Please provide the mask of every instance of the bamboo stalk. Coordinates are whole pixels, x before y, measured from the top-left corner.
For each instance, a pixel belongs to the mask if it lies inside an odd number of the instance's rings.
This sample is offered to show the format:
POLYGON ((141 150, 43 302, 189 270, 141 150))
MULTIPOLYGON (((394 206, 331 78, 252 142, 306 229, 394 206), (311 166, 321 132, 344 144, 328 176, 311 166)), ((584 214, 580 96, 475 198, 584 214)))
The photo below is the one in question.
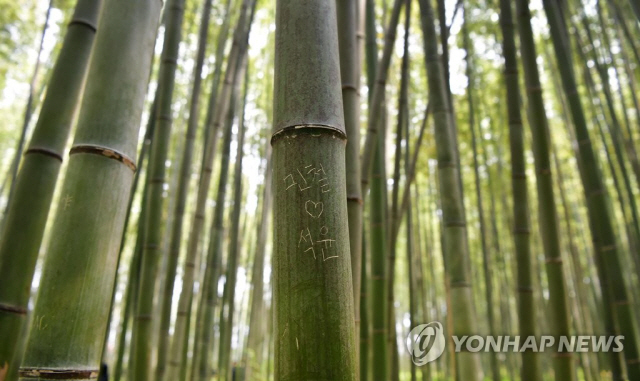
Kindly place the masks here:
POLYGON ((45 260, 31 331, 20 373, 21 380, 49 379, 53 373, 57 379, 71 379, 88 378, 98 373, 104 337, 96 338, 96 332, 105 332, 118 252, 135 165, 131 158, 135 152, 153 45, 161 4, 157 1, 130 2, 121 0, 108 0, 101 15, 86 87, 73 146, 70 151, 69 166, 62 189, 62 196, 52 233, 54 237, 45 260))
MULTIPOLYGON (((477 333, 473 305, 469 266, 469 253, 466 228, 466 221, 459 168, 459 159, 456 148, 456 133, 451 120, 451 111, 443 75, 442 62, 439 54, 435 30, 433 10, 429 0, 420 0, 421 20, 423 35, 425 62, 428 78, 430 101, 433 106, 438 167, 438 174, 443 222, 443 250, 448 278, 446 282, 450 290, 452 310, 447 314, 453 317, 453 326, 449 326, 453 335, 461 336, 477 333)), ((465 380, 481 380, 482 374, 478 354, 467 352, 456 353, 457 376, 465 380)))
POLYGON ((179 173, 175 207, 173 211, 174 215, 170 238, 164 288, 161 303, 160 329, 158 341, 157 363, 155 376, 156 380, 164 380, 169 342, 169 334, 173 291, 182 238, 184 214, 187 198, 187 194, 192 168, 193 154, 198 126, 200 97, 202 81, 202 73, 207 44, 212 0, 205 0, 202 7, 198 43, 195 66, 193 72, 193 80, 189 108, 189 115, 185 135, 185 145, 179 173))
MULTIPOLYGON (((507 112, 511 160, 511 180, 513 203, 513 235, 517 265, 518 321, 519 332, 521 336, 536 336, 535 312, 536 308, 532 278, 529 210, 528 189, 526 171, 524 133, 520 105, 520 90, 516 46, 514 32, 514 24, 510 0, 500 0, 500 23, 503 41, 503 52, 505 59, 504 75, 506 87, 507 112)), ((539 358, 535 352, 526 351, 522 353, 522 367, 519 375, 523 381, 538 381, 542 380, 539 358)))
POLYGON ((335 3, 331 1, 305 0, 295 2, 279 0, 277 4, 274 109, 274 127, 272 140, 274 167, 273 179, 274 193, 274 299, 275 379, 311 379, 356 380, 358 372, 354 323, 353 291, 349 248, 345 161, 345 134, 341 90, 335 3))
POLYGON ((616 236, 607 204, 607 192, 604 186, 597 158, 592 147, 579 94, 576 89, 576 82, 573 70, 573 60, 569 52, 571 51, 566 26, 563 21, 561 12, 557 5, 548 1, 544 0, 543 4, 549 21, 552 38, 564 90, 567 97, 578 142, 578 158, 581 163, 579 167, 588 205, 590 224, 597 250, 596 257, 600 257, 601 264, 611 283, 612 293, 611 307, 615 309, 617 321, 621 332, 626 338, 625 343, 624 354, 627 365, 627 371, 630 379, 640 379, 640 355, 638 351, 636 319, 632 304, 629 299, 624 277, 619 276, 623 273, 621 263, 621 253, 616 241, 616 236))
POLYGON ((37 259, 66 143, 84 81, 97 23, 100 1, 81 0, 77 4, 70 22, 59 56, 53 69, 46 96, 20 171, 11 186, 16 196, 9 200, 0 239, 0 278, 5 286, 0 287, 0 343, 0 368, 10 364, 19 342, 25 339, 20 337, 21 328, 25 323, 26 312, 37 259))

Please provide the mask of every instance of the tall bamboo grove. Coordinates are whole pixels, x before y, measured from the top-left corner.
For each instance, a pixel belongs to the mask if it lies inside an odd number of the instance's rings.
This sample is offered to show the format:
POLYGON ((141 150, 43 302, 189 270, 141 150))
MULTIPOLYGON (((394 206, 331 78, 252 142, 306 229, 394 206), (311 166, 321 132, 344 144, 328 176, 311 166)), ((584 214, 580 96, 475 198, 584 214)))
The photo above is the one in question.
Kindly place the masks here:
POLYGON ((52 231, 53 240, 47 252, 32 320, 30 335, 20 373, 20 380, 63 379, 92 379, 98 374, 108 317, 119 248, 131 186, 136 166, 131 158, 135 156, 142 109, 151 63, 151 56, 161 5, 158 0, 107 0, 99 22, 100 29, 97 34, 74 142, 69 154, 69 163, 52 231))
POLYGON ((278 0, 276 7, 276 38, 274 92, 274 127, 271 141, 273 150, 274 228, 273 263, 275 379, 311 379, 356 380, 358 372, 356 350, 351 263, 349 248, 345 162, 346 135, 344 125, 335 2, 326 0, 278 0))

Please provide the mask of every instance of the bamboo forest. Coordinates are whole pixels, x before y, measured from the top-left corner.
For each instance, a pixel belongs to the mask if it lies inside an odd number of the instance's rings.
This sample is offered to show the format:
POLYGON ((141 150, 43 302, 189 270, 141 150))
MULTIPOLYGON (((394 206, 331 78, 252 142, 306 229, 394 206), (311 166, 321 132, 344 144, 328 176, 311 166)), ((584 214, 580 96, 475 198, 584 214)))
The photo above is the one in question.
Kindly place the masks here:
POLYGON ((0 0, 0 257, 0 381, 71 380, 128 381, 640 381, 640 15, 639 0, 0 0))

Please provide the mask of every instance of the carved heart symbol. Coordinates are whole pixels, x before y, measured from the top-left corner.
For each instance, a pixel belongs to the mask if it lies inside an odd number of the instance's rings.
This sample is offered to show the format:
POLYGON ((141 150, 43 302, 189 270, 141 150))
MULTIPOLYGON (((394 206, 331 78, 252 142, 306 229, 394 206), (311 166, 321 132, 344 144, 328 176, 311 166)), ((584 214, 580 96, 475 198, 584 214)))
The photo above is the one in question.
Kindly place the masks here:
POLYGON ((305 209, 308 214, 313 218, 319 218, 320 216, 323 212, 323 203, 321 202, 316 202, 309 200, 307 200, 305 204, 305 209))

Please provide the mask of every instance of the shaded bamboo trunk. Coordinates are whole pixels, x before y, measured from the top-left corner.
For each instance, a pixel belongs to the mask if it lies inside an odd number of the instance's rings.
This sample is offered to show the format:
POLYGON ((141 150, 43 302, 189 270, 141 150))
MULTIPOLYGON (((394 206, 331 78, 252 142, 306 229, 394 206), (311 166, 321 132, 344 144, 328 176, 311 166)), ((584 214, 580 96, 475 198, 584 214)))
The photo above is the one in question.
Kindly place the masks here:
POLYGON ((578 160, 581 164, 579 167, 589 210, 590 225, 596 246, 596 257, 600 257, 601 263, 611 283, 612 308, 614 309, 620 332, 626 338, 624 352, 628 375, 630 379, 640 379, 640 355, 638 351, 636 318, 632 304, 628 296, 621 263, 621 253, 616 241, 616 236, 607 202, 607 195, 598 161, 592 146, 579 94, 576 88, 576 82, 573 70, 573 59, 570 54, 571 49, 565 24, 557 4, 544 0, 543 3, 550 26, 550 30, 563 86, 569 105, 578 143, 578 160))
MULTIPOLYGON (((248 75, 245 79, 244 98, 238 126, 236 161, 234 169, 233 196, 233 207, 230 212, 229 221, 231 221, 227 265, 223 295, 223 304, 221 305, 220 322, 224 322, 224 330, 221 330, 219 352, 219 358, 218 379, 223 380, 230 380, 232 375, 231 352, 231 343, 233 328, 235 305, 235 292, 237 280, 237 273, 241 252, 240 233, 239 229, 242 200, 242 167, 244 136, 244 114, 248 84, 248 75)), ((220 225, 216 226, 216 234, 214 238, 219 242, 218 247, 221 252, 224 231, 221 220, 220 225)), ((216 205, 216 212, 223 207, 224 203, 216 205)), ((205 326, 211 326, 211 322, 205 321, 205 326)), ((248 71, 246 67, 242 69, 248 71)))
POLYGON ((255 254, 252 270, 252 291, 249 324, 249 331, 247 341, 247 349, 246 353, 248 358, 246 376, 246 381, 259 380, 263 372, 255 372, 254 367, 261 367, 263 360, 263 345, 266 341, 262 334, 264 334, 262 319, 266 310, 264 299, 264 278, 265 256, 267 236, 271 214, 272 194, 272 173, 271 146, 268 142, 265 148, 265 157, 266 163, 264 175, 264 184, 261 215, 256 241, 255 254))
POLYGON ((370 347, 370 311, 368 297, 369 284, 371 283, 368 275, 367 266, 367 261, 368 255, 367 253, 365 227, 363 226, 361 233, 362 237, 361 240, 362 244, 361 251, 362 255, 361 270, 361 288, 359 304, 360 304, 360 319, 361 317, 359 332, 359 364, 360 368, 359 381, 369 381, 369 366, 371 354, 370 347))
POLYGON ((161 4, 157 1, 141 1, 133 3, 120 0, 108 0, 100 19, 101 30, 97 34, 75 138, 70 153, 70 160, 52 233, 56 240, 52 241, 44 265, 31 333, 20 373, 22 380, 48 379, 54 375, 56 379, 87 379, 98 373, 104 337, 96 340, 96 332, 105 332, 120 242, 135 166, 131 158, 135 154, 139 125, 151 60, 151 55, 161 4))
MULTIPOLYGON (((424 46, 425 62, 428 78, 430 101, 433 107, 438 166, 438 174, 443 217, 443 250, 448 278, 447 283, 450 289, 452 310, 448 310, 453 319, 451 334, 461 336, 477 333, 474 313, 469 264, 469 252, 467 238, 465 213, 460 178, 455 132, 451 119, 450 106, 447 96, 442 67, 435 30, 433 10, 429 0, 420 0, 421 21, 424 38, 424 46)), ((478 354, 467 352, 456 353, 457 375, 463 380, 481 380, 482 374, 478 354)))
POLYGON ((171 232, 164 286, 161 303, 157 358, 155 378, 159 381, 164 379, 169 342, 169 333, 171 317, 171 312, 174 284, 182 240, 184 214, 187 198, 187 194, 191 175, 193 154, 199 119, 199 107, 202 79, 202 72, 207 44, 212 0, 205 0, 203 3, 195 65, 193 73, 193 82, 190 101, 184 149, 179 174, 173 221, 171 232))
MULTIPOLYGON (((372 380, 387 380, 389 376, 388 328, 389 324, 388 291, 388 275, 386 250, 388 246, 386 223, 387 219, 386 212, 386 185, 384 181, 385 176, 382 172, 384 164, 384 160, 379 152, 384 143, 383 134, 379 133, 375 136, 375 152, 373 153, 371 199, 369 213, 369 237, 371 260, 370 292, 376 298, 370 298, 371 324, 371 372, 372 380)), ((377 52, 375 16, 375 2, 371 0, 366 3, 366 46, 367 80, 369 91, 369 108, 373 107, 374 88, 378 64, 377 59, 377 52)), ((366 187, 363 181, 363 194, 366 194, 366 187)), ((361 177, 369 177, 362 173, 361 177)), ((361 171, 366 170, 361 166, 361 171)))
MULTIPOLYGON (((502 34, 503 55, 505 59, 504 76, 506 90, 507 112, 511 160, 511 186, 513 202, 513 224, 512 229, 517 267, 516 272, 516 288, 518 295, 517 305, 519 334, 524 337, 536 335, 535 313, 536 308, 532 275, 528 189, 526 171, 524 133, 520 105, 521 100, 513 18, 511 4, 511 0, 500 0, 500 23, 502 34)), ((532 351, 523 351, 522 356, 522 366, 520 372, 520 376, 523 381, 541 381, 542 377, 538 354, 532 351)), ((520 18, 520 23, 526 21, 520 18)))
POLYGON ((306 0, 293 2, 278 0, 277 4, 274 109, 274 127, 272 140, 274 167, 274 248, 273 263, 274 275, 275 379, 311 379, 356 380, 358 372, 354 323, 353 291, 349 248, 345 161, 345 134, 341 90, 335 3, 330 1, 306 0))
POLYGON ((25 323, 28 302, 37 258, 65 148, 84 81, 94 37, 100 8, 100 1, 83 0, 78 2, 67 31, 59 56, 53 69, 46 96, 20 171, 12 185, 15 195, 8 203, 0 243, 0 277, 4 286, 0 288, 0 367, 10 364, 18 344, 21 340, 20 336, 21 328, 25 323))
POLYGON ((346 162, 347 199, 349 223, 351 263, 354 292, 355 329, 357 334, 359 333, 360 319, 360 304, 361 260, 363 205, 360 178, 360 103, 359 84, 360 70, 357 35, 358 22, 357 17, 357 0, 340 0, 336 2, 337 8, 337 15, 343 103, 344 103, 345 130, 347 135, 346 162))
MULTIPOLYGON (((375 81, 369 80, 369 105, 368 126, 364 145, 362 150, 361 165, 360 170, 362 194, 365 195, 369 186, 369 176, 372 169, 374 152, 376 149, 378 140, 377 135, 383 120, 383 112, 382 108, 387 78, 396 36, 397 26, 399 21, 401 8, 403 4, 406 0, 394 0, 394 3, 389 22, 385 29, 385 41, 381 58, 377 63, 377 53, 367 53, 367 68, 369 77, 375 72, 375 81), (369 63, 376 62, 375 66, 369 63)), ((367 6, 367 34, 372 33, 375 37, 375 14, 371 14, 374 8, 367 6)), ((367 45, 371 44, 367 41, 367 45)))
MULTIPOLYGON (((536 51, 531 26, 529 9, 526 1, 517 1, 518 24, 521 41, 521 51, 527 89, 530 125, 532 132, 532 141, 536 173, 536 180, 538 203, 538 223, 545 254, 545 264, 549 285, 549 304, 554 322, 552 329, 557 342, 559 336, 570 336, 570 321, 563 264, 561 252, 556 204, 555 204, 551 166, 551 159, 549 130, 536 60, 536 51)), ((575 379, 575 368, 572 354, 568 352, 555 352, 553 360, 555 376, 558 379, 575 379)))

